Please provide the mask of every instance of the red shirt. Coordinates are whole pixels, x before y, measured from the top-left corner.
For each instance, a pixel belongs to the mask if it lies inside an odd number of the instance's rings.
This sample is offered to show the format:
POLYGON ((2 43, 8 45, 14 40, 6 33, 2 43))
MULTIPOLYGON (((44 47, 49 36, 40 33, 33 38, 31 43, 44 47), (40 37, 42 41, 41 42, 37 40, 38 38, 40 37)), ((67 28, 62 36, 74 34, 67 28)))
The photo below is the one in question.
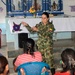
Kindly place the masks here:
POLYGON ((17 66, 17 67, 22 64, 24 63, 31 62, 37 62, 35 61, 40 62, 42 61, 42 56, 40 52, 39 51, 35 51, 37 52, 34 52, 34 56, 33 56, 29 54, 23 54, 18 56, 15 62, 15 66, 17 66))
POLYGON ((70 73, 69 72, 65 72, 61 73, 62 72, 57 72, 53 75, 70 75, 70 73))

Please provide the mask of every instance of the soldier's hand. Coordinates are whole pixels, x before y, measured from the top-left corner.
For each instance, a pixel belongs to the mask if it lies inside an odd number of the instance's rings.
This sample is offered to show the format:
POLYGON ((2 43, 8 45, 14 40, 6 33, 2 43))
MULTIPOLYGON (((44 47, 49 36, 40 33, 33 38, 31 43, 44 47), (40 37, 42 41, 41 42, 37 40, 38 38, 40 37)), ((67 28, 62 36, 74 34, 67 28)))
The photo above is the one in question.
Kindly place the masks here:
POLYGON ((38 31, 38 28, 34 27, 32 27, 33 32, 34 31, 38 31))
POLYGON ((25 26, 29 25, 25 22, 21 22, 21 24, 23 24, 25 26))

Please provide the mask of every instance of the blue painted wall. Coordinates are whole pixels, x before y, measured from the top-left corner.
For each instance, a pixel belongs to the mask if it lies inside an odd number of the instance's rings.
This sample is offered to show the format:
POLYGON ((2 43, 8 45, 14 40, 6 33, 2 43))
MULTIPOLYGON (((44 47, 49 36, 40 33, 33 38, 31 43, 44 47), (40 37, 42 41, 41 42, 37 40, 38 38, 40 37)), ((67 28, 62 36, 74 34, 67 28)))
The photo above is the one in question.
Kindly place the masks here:
POLYGON ((2 30, 2 34, 6 34, 6 24, 4 23, 0 23, 0 29, 2 30))
POLYGON ((71 38, 71 32, 61 32, 56 34, 58 35, 56 36, 58 40, 59 39, 67 39, 71 38))
POLYGON ((8 19, 6 19, 6 36, 7 42, 14 42, 15 38, 13 34, 11 34, 10 29, 8 22, 8 19))

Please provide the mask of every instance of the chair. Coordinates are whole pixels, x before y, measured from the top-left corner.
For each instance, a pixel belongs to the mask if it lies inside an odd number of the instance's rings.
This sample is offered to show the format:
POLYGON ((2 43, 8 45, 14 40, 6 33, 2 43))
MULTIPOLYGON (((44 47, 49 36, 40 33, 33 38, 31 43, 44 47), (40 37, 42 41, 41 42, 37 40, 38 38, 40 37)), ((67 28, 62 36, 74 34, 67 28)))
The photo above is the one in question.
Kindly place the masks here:
POLYGON ((49 75, 49 72, 44 72, 44 74, 41 74, 42 68, 45 67, 50 70, 50 69, 49 65, 43 62, 28 62, 30 63, 25 63, 21 65, 17 68, 18 75, 22 75, 21 74, 20 70, 22 67, 26 75, 49 75))

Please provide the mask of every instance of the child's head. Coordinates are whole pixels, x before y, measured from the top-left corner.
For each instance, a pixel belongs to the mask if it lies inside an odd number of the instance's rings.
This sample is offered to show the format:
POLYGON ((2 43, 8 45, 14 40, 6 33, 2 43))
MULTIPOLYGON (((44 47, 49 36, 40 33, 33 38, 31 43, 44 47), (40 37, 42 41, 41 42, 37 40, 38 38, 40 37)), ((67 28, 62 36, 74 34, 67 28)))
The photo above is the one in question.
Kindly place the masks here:
POLYGON ((32 56, 35 50, 34 49, 35 45, 35 41, 33 39, 29 38, 25 40, 27 41, 25 42, 24 43, 24 52, 27 54, 31 54, 32 56))
POLYGON ((0 74, 7 75, 9 70, 8 66, 8 62, 6 58, 7 57, 2 56, 0 56, 0 74))
MULTIPOLYGON (((75 65, 75 51, 73 49, 69 48, 66 49, 61 53, 62 65, 64 71, 69 71, 69 69, 71 73, 74 69, 75 65), (71 70, 72 70, 72 71, 71 72, 71 70)), ((72 72, 71 74, 73 75, 72 72)))

